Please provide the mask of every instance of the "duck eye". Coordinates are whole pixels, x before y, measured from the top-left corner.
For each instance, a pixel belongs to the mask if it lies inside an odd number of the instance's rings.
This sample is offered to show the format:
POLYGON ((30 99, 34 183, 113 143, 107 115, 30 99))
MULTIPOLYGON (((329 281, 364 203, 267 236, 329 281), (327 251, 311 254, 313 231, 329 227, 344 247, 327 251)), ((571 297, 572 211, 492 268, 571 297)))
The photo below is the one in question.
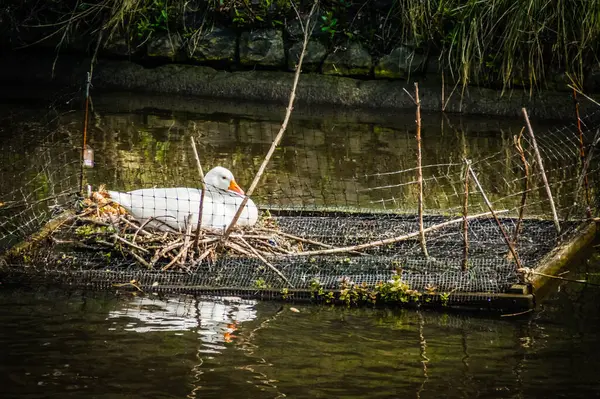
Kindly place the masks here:
POLYGON ((222 176, 222 179, 224 180, 228 179, 224 176, 222 176))

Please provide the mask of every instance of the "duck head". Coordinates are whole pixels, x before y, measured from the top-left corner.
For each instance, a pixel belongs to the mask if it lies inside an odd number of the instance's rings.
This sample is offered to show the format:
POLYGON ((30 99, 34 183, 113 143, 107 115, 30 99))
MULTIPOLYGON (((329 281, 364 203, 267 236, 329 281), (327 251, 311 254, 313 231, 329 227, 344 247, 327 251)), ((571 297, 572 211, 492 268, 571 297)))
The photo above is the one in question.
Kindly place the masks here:
POLYGON ((241 195, 245 195, 245 193, 236 182, 233 175, 231 171, 223 167, 217 166, 209 171, 205 176, 205 184, 227 191, 227 190, 235 192, 241 195))

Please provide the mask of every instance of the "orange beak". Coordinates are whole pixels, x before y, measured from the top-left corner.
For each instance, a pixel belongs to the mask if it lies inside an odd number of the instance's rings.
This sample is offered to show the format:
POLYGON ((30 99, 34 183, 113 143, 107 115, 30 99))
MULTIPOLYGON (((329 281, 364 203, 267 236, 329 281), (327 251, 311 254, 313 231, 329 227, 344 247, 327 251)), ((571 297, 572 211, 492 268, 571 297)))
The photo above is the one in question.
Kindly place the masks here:
POLYGON ((232 179, 228 188, 228 190, 233 191, 241 195, 245 195, 245 193, 237 183, 232 179))

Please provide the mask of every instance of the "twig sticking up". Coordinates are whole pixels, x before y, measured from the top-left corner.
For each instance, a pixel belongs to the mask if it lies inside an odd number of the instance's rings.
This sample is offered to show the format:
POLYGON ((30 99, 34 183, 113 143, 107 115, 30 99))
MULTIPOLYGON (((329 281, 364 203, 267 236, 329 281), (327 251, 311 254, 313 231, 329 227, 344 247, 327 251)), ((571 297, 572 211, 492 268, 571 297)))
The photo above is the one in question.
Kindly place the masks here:
POLYGON ((477 177, 470 164, 470 161, 466 161, 468 162, 467 166, 470 173, 490 212, 495 220, 508 247, 516 263, 517 270, 521 269, 522 267, 519 257, 502 224, 498 218, 494 210, 477 177))
POLYGON ((524 185, 522 193, 521 202, 519 209, 519 213, 517 222, 512 240, 515 245, 517 244, 522 222, 524 216, 524 212, 527 198, 527 194, 529 190, 529 164, 526 159, 524 150, 521 144, 521 140, 524 129, 523 127, 520 132, 518 137, 514 135, 514 143, 516 148, 519 153, 521 161, 523 164, 525 178, 524 181, 524 185))
POLYGON ((553 216, 554 223, 558 234, 560 234, 561 230, 559 221, 553 198, 552 194, 547 178, 544 168, 541 156, 537 144, 533 130, 530 123, 526 108, 522 108, 522 110, 528 130, 532 143, 537 162, 538 164, 549 200, 553 216))
POLYGON ((294 77, 288 105, 285 116, 280 129, 271 146, 251 184, 246 193, 246 195, 236 213, 230 224, 227 228, 223 235, 222 241, 225 241, 231 233, 248 201, 249 197, 256 188, 275 150, 279 144, 285 132, 290 119, 296 94, 296 90, 298 83, 305 54, 310 34, 314 25, 310 26, 310 21, 315 10, 318 4, 318 0, 315 0, 307 18, 307 24, 303 25, 304 35, 303 45, 294 77))
POLYGON ((423 185, 422 162, 421 139, 421 105, 419 96, 418 83, 414 82, 415 90, 416 118, 416 130, 417 152, 417 173, 416 171, 418 186, 418 206, 419 228, 420 234, 419 239, 421 248, 425 257, 429 259, 425 238, 423 222, 423 185))
POLYGON ((201 186, 202 190, 201 195, 199 207, 199 212, 197 228, 195 234, 194 245, 197 249, 201 231, 202 215, 206 188, 203 170, 197 150, 194 138, 193 139, 193 135, 191 138, 191 142, 197 166, 198 171, 201 181, 201 186))
POLYGON ((470 162, 465 159, 465 163, 467 167, 465 170, 464 181, 464 189, 463 212, 463 244, 464 242, 463 251, 463 259, 462 270, 467 272, 468 266, 469 240, 468 231, 468 219, 467 221, 468 213, 469 185, 469 172, 470 162))

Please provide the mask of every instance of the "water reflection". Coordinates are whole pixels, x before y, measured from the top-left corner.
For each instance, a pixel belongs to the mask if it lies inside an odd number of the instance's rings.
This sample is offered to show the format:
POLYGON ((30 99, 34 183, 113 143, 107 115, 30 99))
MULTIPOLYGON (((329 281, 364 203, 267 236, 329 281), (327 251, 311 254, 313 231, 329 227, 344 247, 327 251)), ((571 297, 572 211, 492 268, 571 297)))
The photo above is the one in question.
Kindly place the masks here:
POLYGON ((135 297, 134 299, 122 303, 120 308, 109 312, 107 319, 113 326, 109 330, 116 330, 121 328, 125 331, 131 331, 141 333, 174 331, 172 332, 191 331, 196 331, 202 341, 207 343, 205 353, 217 353, 225 347, 217 345, 232 341, 235 332, 241 323, 256 319, 255 301, 244 301, 234 298, 218 300, 202 300, 190 297, 160 299, 152 297, 135 297))
MULTIPOLYGON (((600 338, 599 289, 581 284, 562 284, 535 312, 524 317, 483 316, 408 310, 350 309, 294 304, 299 312, 290 311, 290 306, 263 302, 240 302, 232 298, 217 300, 189 297, 119 297, 106 293, 66 293, 62 291, 26 291, 0 290, 0 317, 3 321, 0 337, 3 354, 0 369, 3 397, 125 397, 256 398, 295 397, 391 397, 448 398, 594 397, 600 388, 595 372, 600 365, 597 343, 600 338)), ((571 270, 570 278, 588 277, 595 281, 600 264, 595 254, 571 270)))

